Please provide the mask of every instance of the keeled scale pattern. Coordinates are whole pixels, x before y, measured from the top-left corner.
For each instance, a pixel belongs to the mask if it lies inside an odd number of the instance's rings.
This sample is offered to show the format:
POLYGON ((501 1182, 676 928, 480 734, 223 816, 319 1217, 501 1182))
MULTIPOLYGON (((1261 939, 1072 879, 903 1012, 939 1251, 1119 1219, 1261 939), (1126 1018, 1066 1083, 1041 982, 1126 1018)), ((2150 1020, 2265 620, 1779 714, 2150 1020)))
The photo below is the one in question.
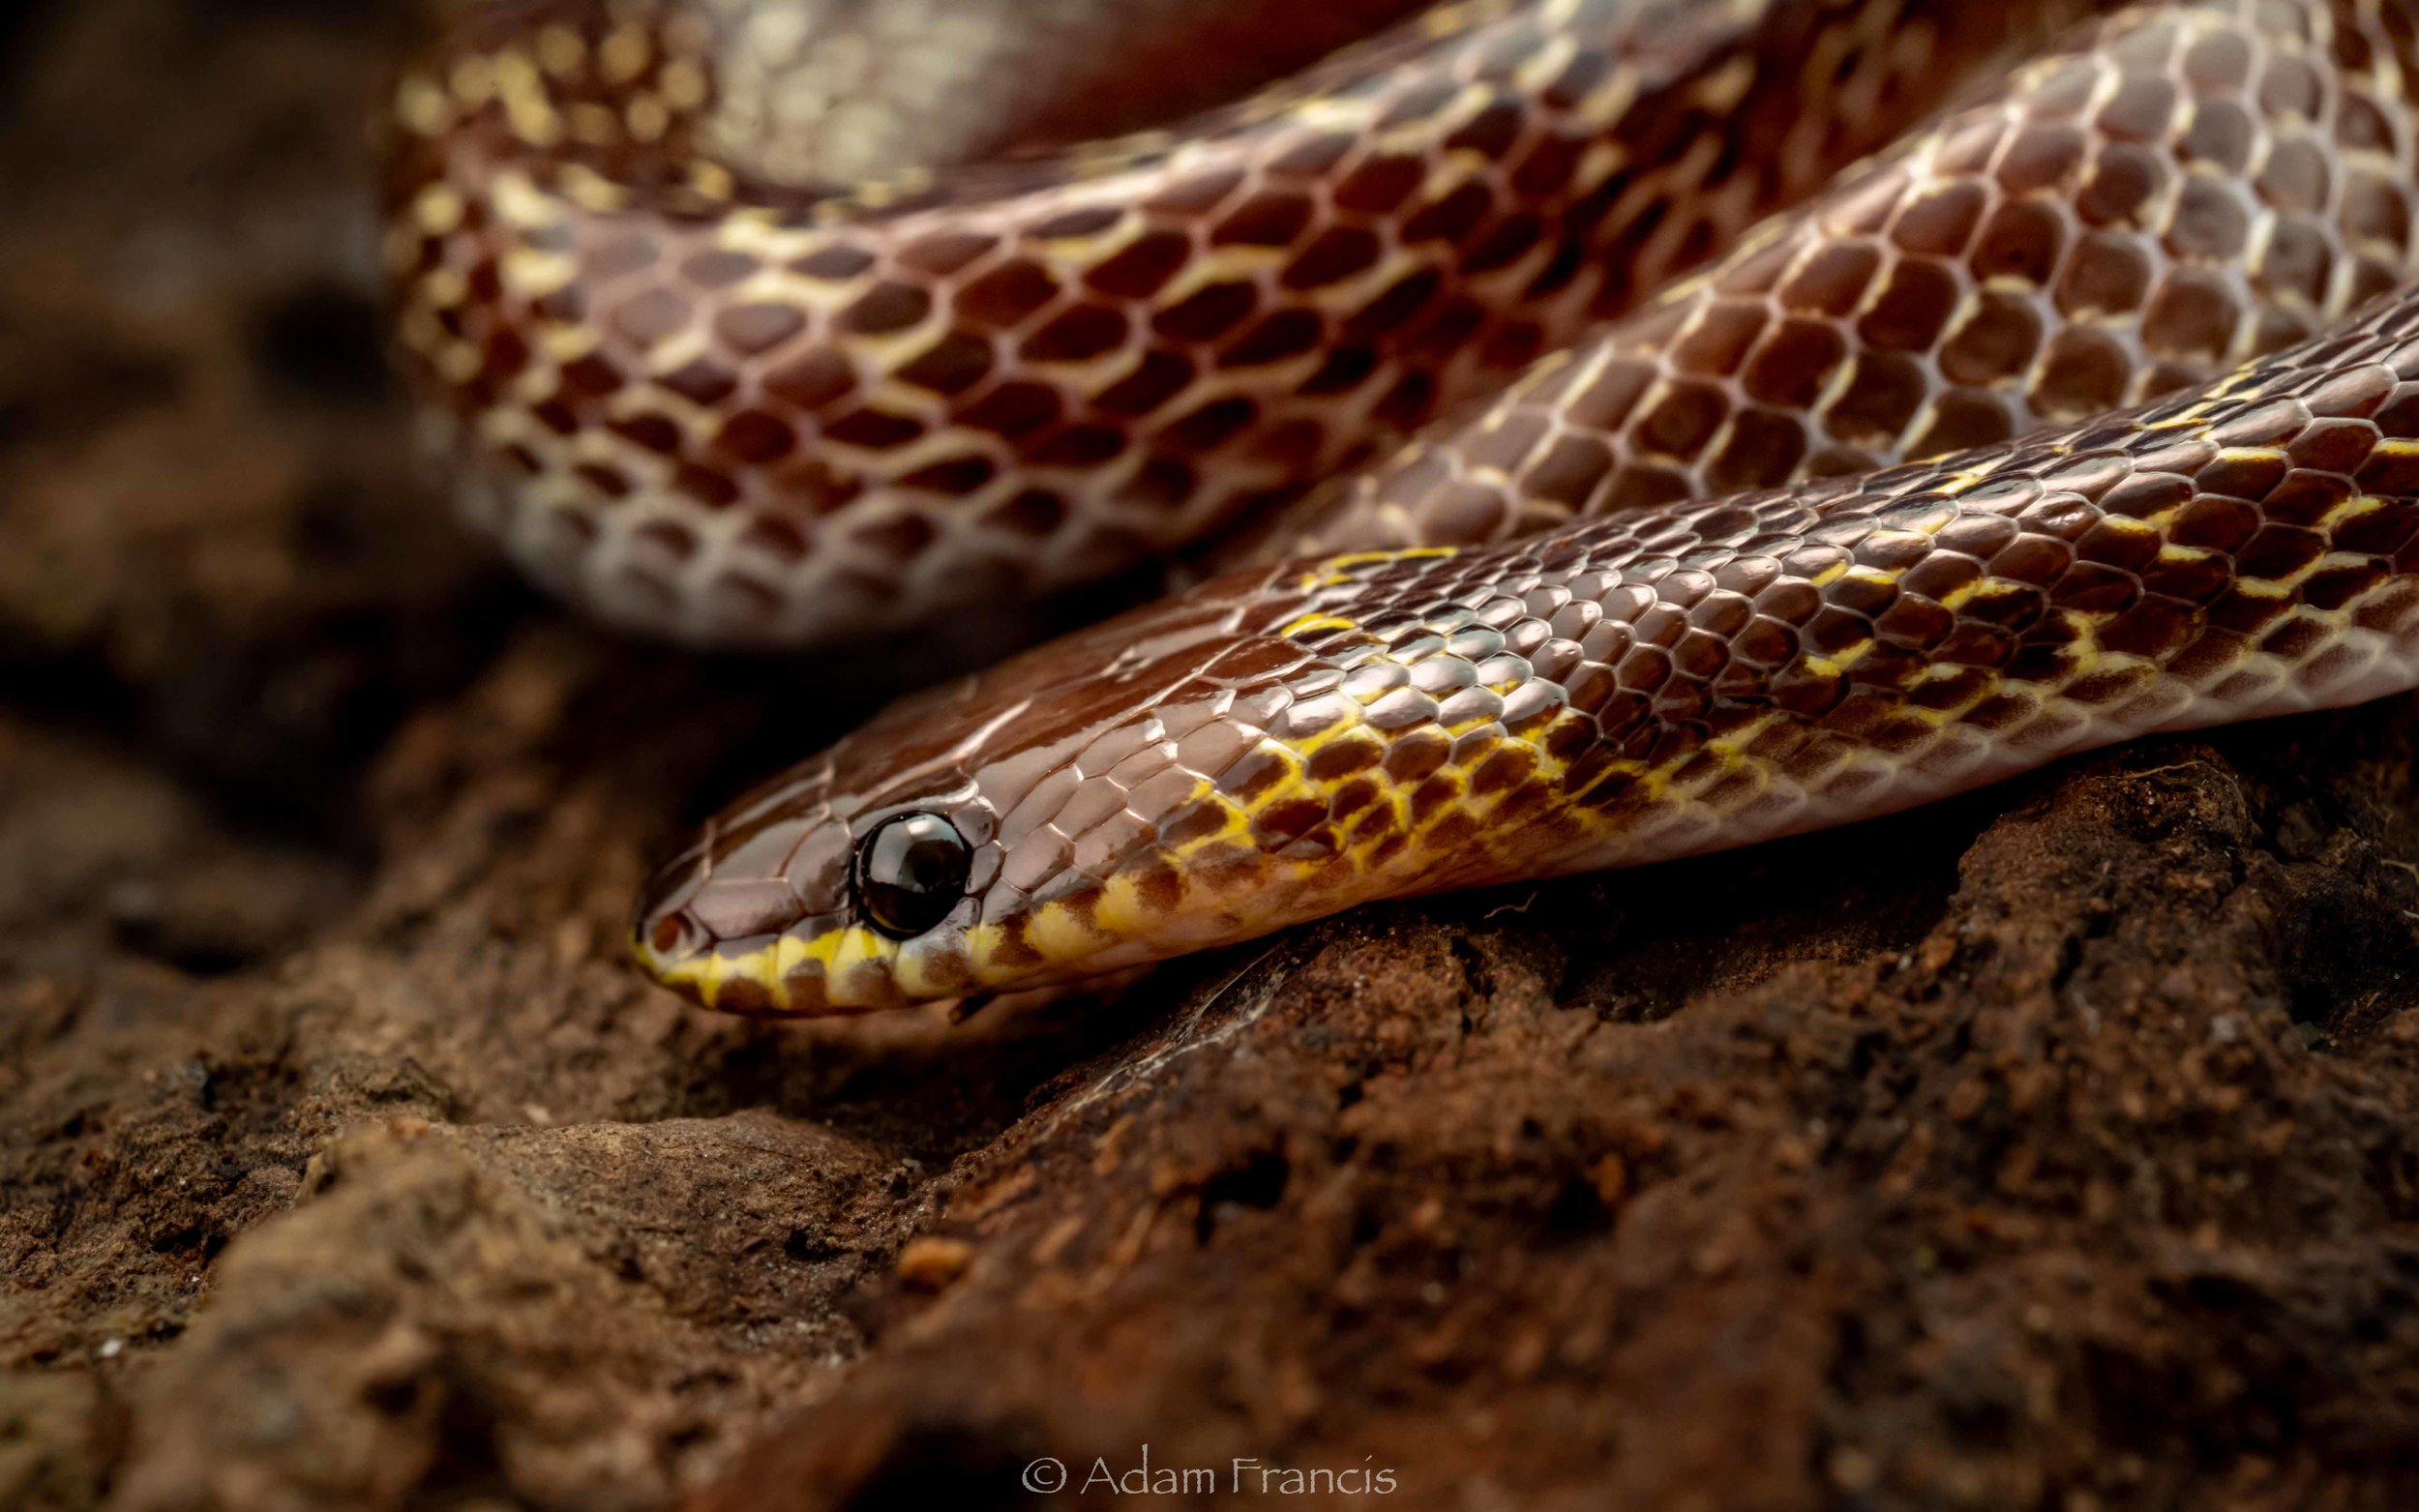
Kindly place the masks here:
POLYGON ((2082 30, 2058 52, 2022 70, 2003 92, 1910 140, 1604 334, 1549 357, 1475 420, 1430 438, 1318 507, 1314 524, 1276 537, 1277 548, 1346 550, 1502 540, 1568 519, 1922 460, 2082 419, 2200 381, 2320 330, 2419 271, 2419 149, 2407 81, 2419 68, 2419 44, 2407 7, 2370 0, 2212 0, 2132 10, 2082 30))
POLYGON ((2354 701, 2419 683, 2419 291, 2194 395, 2033 442, 1711 504, 1659 507, 1484 548, 1384 553, 1240 574, 1017 660, 948 695, 892 712, 747 806, 663 875, 640 917, 640 959, 667 982, 716 1007, 819 1013, 1063 980, 1265 932, 1371 899, 1673 857, 1884 813, 2136 734, 2354 701), (902 945, 862 927, 848 901, 847 857, 875 822, 906 808, 947 813, 978 850, 976 882, 951 921, 902 945))
POLYGON ((467 505, 538 578, 617 622, 702 642, 791 642, 861 635, 997 595, 1028 596, 1115 571, 1193 538, 1239 508, 1328 473, 1369 441, 1502 382, 1589 322, 1709 253, 1932 106, 1973 58, 2069 4, 1979 5, 1963 0, 1478 0, 1447 5, 1295 85, 1194 130, 817 200, 711 155, 722 71, 751 43, 719 7, 565 1, 477 10, 397 92, 388 252, 403 344, 456 438, 467 505))

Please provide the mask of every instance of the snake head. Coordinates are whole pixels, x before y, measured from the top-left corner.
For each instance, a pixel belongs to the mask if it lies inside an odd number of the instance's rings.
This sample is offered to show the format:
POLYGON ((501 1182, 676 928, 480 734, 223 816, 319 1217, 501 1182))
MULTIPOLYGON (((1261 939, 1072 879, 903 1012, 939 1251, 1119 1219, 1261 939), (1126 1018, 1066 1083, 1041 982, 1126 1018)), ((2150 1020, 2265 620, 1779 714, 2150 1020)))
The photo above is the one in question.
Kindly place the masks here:
POLYGON ((1295 911, 1268 908, 1259 848, 1229 845, 1224 867, 1197 865, 1204 838, 1236 829, 1234 806, 1214 796, 1215 782, 1268 738, 1257 711, 1291 701, 1272 670, 1305 661, 1302 651, 1240 622, 1269 612, 1268 574, 1250 572, 1122 617, 890 708, 828 751, 742 799, 715 819, 646 888, 634 921, 633 953, 645 973, 709 1008, 799 1016, 843 1013, 1067 984, 1294 921, 1295 911))
POLYGON ((934 700, 918 700, 742 800, 710 822, 692 845, 659 872, 642 896, 634 929, 634 953, 646 973, 706 1006, 746 1013, 821 1014, 859 1011, 984 990, 969 966, 984 896, 1000 872, 998 815, 948 749, 910 754, 918 717, 934 700), (904 756, 903 771, 884 760, 904 756))
MULTIPOLYGON (((636 918, 636 954, 645 971, 709 1007, 754 1013, 828 1014, 1060 986, 1257 935, 1370 901, 1610 864, 1629 834, 1662 833, 1629 814, 1657 788, 1528 657, 1580 665, 1492 558, 1468 567, 1448 548, 1359 553, 1235 574, 1026 654, 956 686, 905 701, 719 817, 651 886, 636 918)), ((1655 603, 1641 587, 1624 605, 1655 603)))

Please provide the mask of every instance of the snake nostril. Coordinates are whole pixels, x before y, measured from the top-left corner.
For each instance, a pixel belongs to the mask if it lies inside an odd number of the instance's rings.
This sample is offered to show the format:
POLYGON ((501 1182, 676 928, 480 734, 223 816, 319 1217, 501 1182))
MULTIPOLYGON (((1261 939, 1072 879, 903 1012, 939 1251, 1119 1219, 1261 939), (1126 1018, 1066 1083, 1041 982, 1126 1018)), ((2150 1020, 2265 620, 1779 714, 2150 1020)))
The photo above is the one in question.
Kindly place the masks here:
POLYGON ((658 920, 649 932, 648 942, 652 951, 660 957, 672 958, 684 953, 694 943, 695 934, 684 914, 672 914, 658 920))

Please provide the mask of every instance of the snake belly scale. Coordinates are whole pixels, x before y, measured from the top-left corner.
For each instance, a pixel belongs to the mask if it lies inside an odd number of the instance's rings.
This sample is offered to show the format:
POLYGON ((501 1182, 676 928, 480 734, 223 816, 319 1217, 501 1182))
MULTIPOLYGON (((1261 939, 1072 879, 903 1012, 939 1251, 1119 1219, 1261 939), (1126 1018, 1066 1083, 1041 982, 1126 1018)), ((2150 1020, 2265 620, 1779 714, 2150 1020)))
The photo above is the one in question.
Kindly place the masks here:
MULTIPOLYGON (((1896 66, 1826 68, 1920 116, 1904 59, 1971 58, 2054 13, 1969 25, 1916 8, 1735 6, 1692 31, 1674 10, 1513 2, 1446 7, 1180 138, 1150 137, 884 195, 816 196, 704 173, 672 108, 644 151, 602 126, 584 155, 541 141, 592 82, 559 43, 556 70, 406 86, 394 255, 404 323, 484 512, 543 575, 614 618, 704 639, 819 638, 945 604, 1000 498, 1048 491, 1074 556, 1029 555, 1028 585, 1049 586, 1181 540, 1312 483, 1372 435, 1444 417, 1389 460, 1339 477, 1245 546, 1257 564, 906 702, 726 812, 649 886, 633 943, 650 974, 714 1008, 840 1013, 1080 980, 1389 897, 1659 860, 1885 814, 2128 736, 2347 702, 2412 686, 2419 669, 2419 330, 2414 117, 2404 85, 2419 50, 2401 0, 2218 0, 2137 9, 2088 24, 1973 102, 1740 239, 1721 233, 1811 190, 1857 132, 1808 128, 1781 168, 1744 168, 1741 133, 1672 134, 1673 120, 1753 113, 1772 38, 1920 37, 1896 66), (1421 279, 1419 311, 1378 330, 1306 289, 1311 345, 1277 362, 1220 365, 1216 342, 1186 344, 1180 404, 1238 400, 1229 435, 1183 452, 1184 489, 1134 489, 1173 433, 1097 403, 1171 349, 1150 300, 1241 267, 1198 222, 1176 267, 1071 378, 1047 345, 991 331, 968 404, 1013 385, 1059 385, 1044 430, 1117 430, 1105 471, 1021 447, 990 450, 983 483, 954 495, 860 462, 833 410, 788 409, 781 466, 732 467, 722 433, 779 389, 714 341, 732 312, 791 292, 783 359, 846 362, 845 413, 896 400, 927 342, 963 335, 962 285, 927 274, 920 313, 885 346, 846 313, 922 266, 903 251, 951 233, 1033 260, 1032 216, 1082 211, 1111 238, 1043 269, 1055 290, 1191 212, 1161 194, 1184 175, 1352 129, 1327 168, 1403 145, 1449 198, 1472 117, 1393 94, 1444 78, 1533 151, 1539 121, 1587 120, 1571 158, 1626 179, 1609 197, 1574 164, 1547 213, 1504 188, 1417 267, 1403 220, 1380 227, 1389 279, 1421 279), (749 265, 718 292, 690 285, 672 334, 638 342, 613 313, 715 250, 746 246, 749 265), (872 250, 840 293, 799 294, 799 269, 838 244, 872 250), (1478 244, 1526 214, 1542 229, 1492 281, 1478 244), (849 553, 867 521, 911 519, 881 574, 849 553), (1347 347, 1369 380, 1345 400, 1299 386, 1347 347), (753 597, 727 588, 770 521, 788 532, 753 597), (1601 98, 1569 82, 1591 47, 1630 83, 1601 98), (722 364, 681 409, 663 396, 708 359, 722 364), (1638 304, 1663 275, 1714 252, 1712 265, 1638 304)), ((914 416, 919 448, 991 434, 939 402, 914 416)), ((1248 326, 1309 243, 1257 260, 1248 326)))

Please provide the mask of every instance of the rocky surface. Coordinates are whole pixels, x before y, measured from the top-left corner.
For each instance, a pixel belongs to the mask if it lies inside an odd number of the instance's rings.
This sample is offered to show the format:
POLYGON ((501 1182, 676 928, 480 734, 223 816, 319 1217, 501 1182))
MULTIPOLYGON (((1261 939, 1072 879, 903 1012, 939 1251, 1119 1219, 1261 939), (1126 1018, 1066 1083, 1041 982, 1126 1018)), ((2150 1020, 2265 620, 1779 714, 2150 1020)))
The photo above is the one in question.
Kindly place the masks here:
POLYGON ((814 662, 716 665, 612 642, 525 596, 446 520, 377 356, 361 109, 393 44, 386 9, 104 1, 38 8, 0 36, 0 1506, 35 1508, 773 1508, 1270 1503, 1479 1508, 2388 1508, 2419 1493, 2419 701, 2143 745, 1897 820, 1675 868, 1362 913, 1165 970, 1113 1002, 785 1027, 699 1016, 632 979, 615 959, 624 906, 647 861, 712 802, 856 716, 872 690, 814 662))

